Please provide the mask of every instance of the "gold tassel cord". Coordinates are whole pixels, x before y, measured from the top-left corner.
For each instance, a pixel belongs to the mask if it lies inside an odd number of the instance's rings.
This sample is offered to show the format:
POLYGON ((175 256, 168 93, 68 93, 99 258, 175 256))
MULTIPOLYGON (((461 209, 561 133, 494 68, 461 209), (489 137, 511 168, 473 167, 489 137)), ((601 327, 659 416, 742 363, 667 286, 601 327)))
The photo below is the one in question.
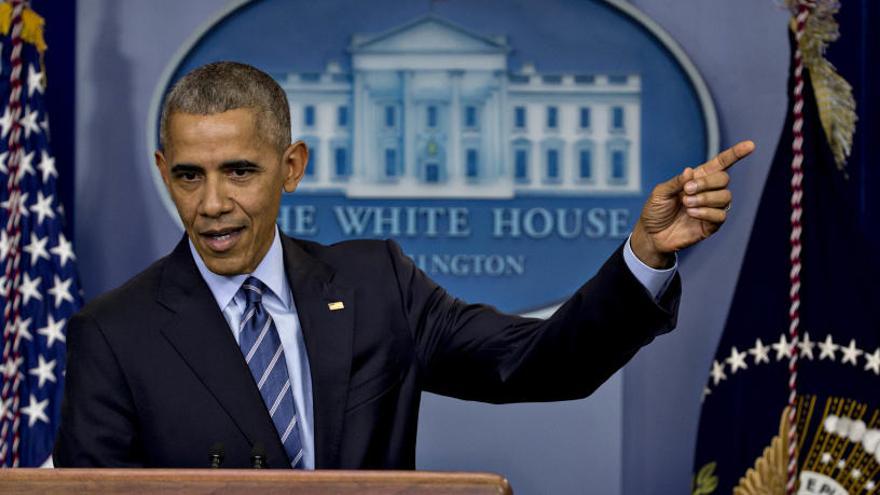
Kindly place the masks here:
MULTIPOLYGON (((44 38, 44 19, 34 11, 28 8, 23 11, 22 16, 23 25, 21 34, 22 40, 35 46, 41 54, 48 48, 44 38)), ((0 3, 0 34, 4 35, 8 35, 11 29, 12 5, 6 2, 0 3)))
MULTIPOLYGON (((811 4, 811 12, 806 24, 804 34, 799 44, 805 65, 809 73, 814 90, 822 126, 834 156, 837 168, 843 171, 850 153, 857 120, 856 105, 850 84, 838 74, 834 66, 824 56, 829 43, 837 40, 840 36, 839 28, 834 16, 840 9, 840 3, 835 0, 814 0, 811 4)), ((796 0, 786 0, 786 4, 795 12, 800 1, 796 0)))

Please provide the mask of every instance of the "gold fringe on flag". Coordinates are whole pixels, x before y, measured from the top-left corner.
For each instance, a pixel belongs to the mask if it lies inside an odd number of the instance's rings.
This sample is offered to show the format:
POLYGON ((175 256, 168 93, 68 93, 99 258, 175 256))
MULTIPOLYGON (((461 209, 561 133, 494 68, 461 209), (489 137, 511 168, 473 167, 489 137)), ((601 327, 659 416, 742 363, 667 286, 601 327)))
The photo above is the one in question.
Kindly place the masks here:
MULTIPOLYGON (((843 170, 850 153, 857 120, 856 105, 850 84, 838 74, 834 66, 824 57, 828 44, 838 39, 840 35, 839 28, 834 16, 839 11, 840 3, 835 0, 814 0, 809 3, 811 10, 805 28, 804 36, 800 39, 800 49, 813 86, 822 125, 835 159, 838 169, 843 170)), ((796 14, 798 5, 802 0, 785 0, 788 7, 796 14)), ((794 30, 794 18, 790 26, 794 30)))
MULTIPOLYGON (((31 9, 27 8, 22 13, 23 22, 22 35, 22 40, 35 46, 41 54, 46 50, 47 46, 44 37, 44 19, 31 9)), ((11 27, 12 5, 6 2, 0 3, 0 34, 4 35, 8 35, 11 27)))

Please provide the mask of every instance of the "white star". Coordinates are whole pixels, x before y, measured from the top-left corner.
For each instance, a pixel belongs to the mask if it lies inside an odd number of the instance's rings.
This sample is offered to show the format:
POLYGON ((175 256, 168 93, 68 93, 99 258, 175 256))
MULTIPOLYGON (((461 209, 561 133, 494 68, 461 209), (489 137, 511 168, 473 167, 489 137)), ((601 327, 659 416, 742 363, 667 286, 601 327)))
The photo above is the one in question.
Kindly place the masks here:
MULTIPOLYGON (((22 217, 29 216, 29 212, 27 206, 27 200, 30 193, 21 193, 15 190, 13 193, 6 201, 0 202, 0 207, 9 211, 11 208, 13 198, 18 198, 18 208, 17 210, 22 217)), ((21 175, 17 176, 21 178, 21 175)))
POLYGON ((37 215, 37 225, 42 224, 46 217, 51 218, 55 218, 55 214, 52 208, 52 202, 55 197, 51 194, 44 197, 42 191, 37 191, 37 200, 31 207, 32 212, 37 215))
POLYGON ((860 470, 856 468, 851 471, 851 477, 854 479, 858 479, 860 478, 862 474, 860 470))
POLYGON ((821 457, 821 461, 819 461, 823 464, 827 464, 831 462, 832 457, 830 453, 826 452, 824 452, 821 457))
POLYGON ((33 375, 38 377, 38 387, 42 388, 47 380, 56 384, 56 377, 55 379, 54 369, 56 365, 56 360, 46 361, 42 355, 38 355, 38 366, 29 370, 29 374, 33 375))
POLYGON ((869 491, 874 489, 876 485, 873 480, 871 480, 867 482, 865 486, 865 489, 869 491))
POLYGON ((760 339, 756 339, 755 346, 747 351, 754 357, 754 364, 759 364, 760 362, 764 362, 769 363, 769 359, 768 354, 770 347, 764 345, 760 339))
POLYGON ((865 353, 866 364, 864 369, 865 371, 872 370, 876 375, 880 375, 880 348, 877 348, 872 354, 865 353))
POLYGON ((846 463, 846 461, 842 459, 838 461, 837 465, 838 469, 842 469, 845 467, 846 463))
POLYGON ((850 362, 853 366, 857 365, 857 361, 858 357, 865 352, 860 349, 856 348, 855 341, 856 340, 852 339, 849 345, 840 349, 843 355, 842 358, 841 363, 845 363, 850 362))
POLYGON ((30 244, 23 247, 23 251, 30 255, 30 264, 35 265, 41 257, 46 259, 47 261, 51 261, 51 257, 46 249, 46 244, 48 243, 49 237, 40 238, 33 232, 31 232, 30 239, 30 244))
POLYGON ((738 369, 746 369, 747 365, 745 360, 747 353, 746 351, 738 352, 736 347, 733 347, 731 351, 731 355, 724 360, 730 365, 731 374, 735 374, 738 369))
POLYGON ((41 160, 38 167, 42 174, 42 179, 43 183, 47 183, 50 177, 57 177, 58 175, 55 165, 55 159, 48 154, 45 150, 41 150, 41 160))
POLYGON ((33 161, 35 156, 35 152, 31 151, 30 153, 22 154, 17 174, 17 183, 28 174, 36 175, 36 172, 33 166, 33 161))
POLYGON ((25 133, 25 139, 29 139, 31 132, 39 133, 41 130, 37 121, 38 115, 38 110, 31 111, 29 107, 25 107, 24 116, 19 121, 25 133))
POLYGON ((711 393, 711 389, 707 386, 706 388, 705 386, 702 392, 701 402, 704 402, 707 396, 708 397, 711 393))
POLYGON ((3 376, 10 378, 14 376, 18 371, 19 367, 23 364, 23 356, 20 356, 16 358, 9 357, 4 365, 2 366, 3 370, 3 376))
POLYGON ((779 342, 771 345, 776 351, 776 360, 779 361, 785 358, 790 357, 791 346, 787 340, 784 333, 780 335, 779 342))
POLYGON ((50 249, 49 252, 60 257, 59 265, 63 268, 68 261, 69 260, 77 260, 72 249, 72 243, 67 241, 63 233, 59 233, 58 245, 50 249))
POLYGON ((9 155, 9 151, 5 151, 1 153, 0 154, 0 171, 4 174, 8 174, 7 159, 9 155))
POLYGON ((30 394, 30 401, 29 405, 20 409, 20 412, 28 416, 28 423, 29 427, 33 427, 37 421, 42 421, 48 424, 49 423, 49 419, 45 412, 45 410, 49 404, 49 400, 48 398, 38 402, 34 394, 30 394))
POLYGON ((31 298, 42 300, 42 296, 39 290, 39 285, 41 281, 41 277, 36 277, 35 279, 31 279, 29 274, 25 272, 21 283, 19 287, 19 291, 22 297, 22 304, 27 304, 31 298))
POLYGON ((712 368, 710 373, 713 381, 713 385, 717 385, 721 381, 727 378, 724 372, 724 364, 717 361, 713 361, 712 368))
POLYGON ((797 344, 800 350, 800 355, 809 359, 812 360, 814 359, 813 350, 816 344, 810 340, 808 332, 805 332, 802 341, 797 344))
POLYGON ((46 337, 47 339, 47 347, 51 348, 56 340, 62 342, 66 342, 66 338, 63 332, 63 328, 66 322, 63 318, 56 322, 51 314, 49 314, 46 326, 38 329, 37 333, 46 337))
POLYGON ((34 90, 35 90, 42 94, 45 88, 44 85, 45 80, 44 78, 44 74, 42 71, 36 72, 32 64, 29 67, 28 79, 27 83, 28 87, 28 98, 32 97, 34 90))
POLYGON ((7 106, 5 109, 2 117, 0 117, 0 128, 2 128, 2 133, 0 136, 5 139, 9 133, 11 129, 13 122, 13 116, 11 106, 7 106))
POLYGON ((821 360, 826 358, 830 358, 830 360, 835 361, 836 359, 835 352, 840 346, 833 343, 833 340, 831 334, 828 334, 824 342, 819 342, 818 345, 820 349, 820 354, 819 359, 821 360))
POLYGON ((32 318, 29 318, 22 320, 20 316, 16 320, 15 326, 17 327, 17 331, 19 340, 22 339, 32 341, 33 339, 30 329, 32 318))
POLYGON ((63 281, 56 275, 54 275, 54 286, 48 290, 48 294, 55 296, 55 308, 59 307, 64 301, 75 302, 70 292, 70 286, 73 280, 72 278, 63 281))

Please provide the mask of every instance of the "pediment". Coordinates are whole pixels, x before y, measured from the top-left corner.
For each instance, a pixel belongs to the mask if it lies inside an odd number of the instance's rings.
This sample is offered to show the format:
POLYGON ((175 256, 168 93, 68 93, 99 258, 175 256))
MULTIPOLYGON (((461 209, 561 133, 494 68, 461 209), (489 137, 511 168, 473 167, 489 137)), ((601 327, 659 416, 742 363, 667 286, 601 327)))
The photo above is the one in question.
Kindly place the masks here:
POLYGON ((467 30, 444 19, 427 16, 377 35, 354 35, 350 51, 354 53, 505 53, 509 50, 503 37, 494 38, 481 35, 467 30))

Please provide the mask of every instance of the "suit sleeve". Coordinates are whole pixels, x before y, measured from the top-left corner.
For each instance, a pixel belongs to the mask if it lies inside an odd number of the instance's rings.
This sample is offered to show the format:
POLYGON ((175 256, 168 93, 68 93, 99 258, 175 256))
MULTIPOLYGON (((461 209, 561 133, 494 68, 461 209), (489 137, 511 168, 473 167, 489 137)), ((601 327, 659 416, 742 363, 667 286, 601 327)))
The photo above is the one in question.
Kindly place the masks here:
POLYGON ((134 407, 129 388, 113 351, 97 322, 91 316, 81 313, 74 316, 68 324, 68 362, 60 426, 53 455, 55 467, 139 467, 144 464, 137 454, 139 450, 134 407))
POLYGON ((503 314, 490 306, 466 303, 451 296, 414 265, 395 243, 387 241, 400 292, 401 303, 415 341, 424 389, 447 396, 496 403, 577 399, 589 395, 656 335, 670 331, 675 325, 681 289, 680 278, 676 275, 661 300, 656 302, 629 270, 624 262, 621 247, 610 257, 595 276, 578 289, 552 316, 545 320, 503 314))

